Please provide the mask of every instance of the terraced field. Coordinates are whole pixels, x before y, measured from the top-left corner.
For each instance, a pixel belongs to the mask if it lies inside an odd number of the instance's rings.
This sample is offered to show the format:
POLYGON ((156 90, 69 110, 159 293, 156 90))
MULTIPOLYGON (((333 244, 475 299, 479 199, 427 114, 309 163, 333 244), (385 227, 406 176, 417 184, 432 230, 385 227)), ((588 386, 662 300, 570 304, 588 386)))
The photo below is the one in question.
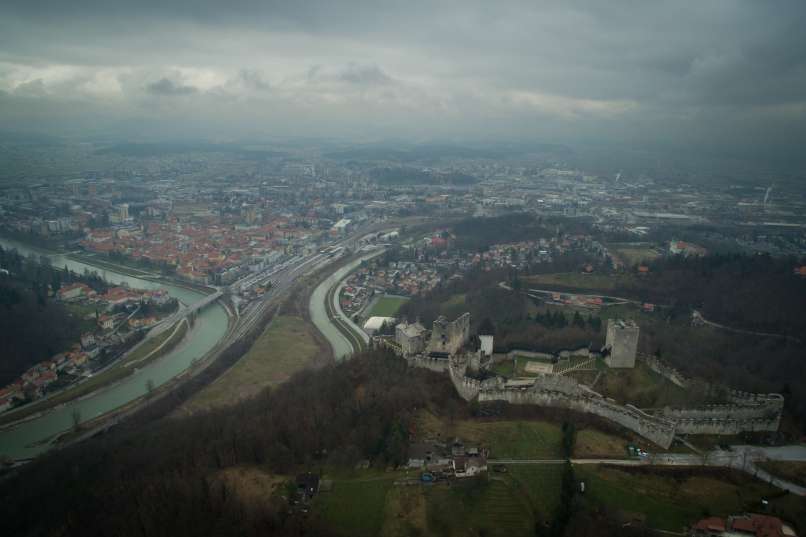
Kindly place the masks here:
POLYGON ((460 482, 450 487, 444 486, 436 486, 424 491, 427 503, 429 534, 451 536, 472 535, 513 536, 530 535, 534 532, 532 510, 525 498, 514 491, 505 480, 482 478, 460 482))
POLYGON ((562 465, 538 465, 534 466, 518 465, 510 465, 508 469, 508 480, 510 489, 518 491, 519 495, 528 498, 531 508, 536 518, 542 520, 547 520, 551 518, 558 505, 563 467, 562 465))
POLYGON ((321 510, 322 516, 328 521, 328 525, 341 535, 358 537, 365 536, 369 537, 379 535, 384 524, 385 512, 384 508, 388 491, 393 486, 394 478, 368 480, 335 480, 333 491, 320 494, 317 500, 317 509, 321 510))

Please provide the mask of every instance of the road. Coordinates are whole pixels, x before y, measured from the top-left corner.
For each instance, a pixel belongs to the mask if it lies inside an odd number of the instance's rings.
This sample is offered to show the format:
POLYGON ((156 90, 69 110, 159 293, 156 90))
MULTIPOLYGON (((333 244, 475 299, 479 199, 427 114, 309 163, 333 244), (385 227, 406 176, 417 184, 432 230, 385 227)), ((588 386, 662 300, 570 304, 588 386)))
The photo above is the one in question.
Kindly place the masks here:
MULTIPOLYGON (((756 463, 768 460, 802 462, 806 461, 806 446, 798 445, 775 447, 763 447, 743 445, 737 445, 728 450, 715 450, 701 454, 682 454, 674 453, 652 454, 643 458, 619 459, 569 459, 573 465, 595 465, 599 464, 621 466, 703 466, 733 468, 747 473, 774 486, 800 496, 806 496, 806 488, 774 476, 759 467, 756 463)), ((566 459, 488 459, 488 464, 525 465, 551 465, 564 464, 566 459)))
MULTIPOLYGON (((277 269, 273 269, 269 274, 269 278, 272 284, 270 289, 259 299, 248 304, 238 316, 237 325, 227 338, 227 343, 242 337, 249 332, 275 302, 278 297, 289 291, 300 277, 314 272, 340 259, 341 255, 330 257, 324 254, 315 253, 304 256, 298 256, 284 263, 277 269)), ((357 242, 359 238, 384 229, 390 224, 379 225, 375 224, 366 229, 358 229, 350 235, 327 245, 336 248, 348 246, 357 242)))
POLYGON ((694 310, 692 314, 693 318, 698 321, 710 326, 732 332, 742 334, 773 338, 784 339, 800 343, 800 339, 796 337, 788 335, 764 332, 754 331, 731 327, 729 326, 711 321, 705 318, 700 311, 694 310))

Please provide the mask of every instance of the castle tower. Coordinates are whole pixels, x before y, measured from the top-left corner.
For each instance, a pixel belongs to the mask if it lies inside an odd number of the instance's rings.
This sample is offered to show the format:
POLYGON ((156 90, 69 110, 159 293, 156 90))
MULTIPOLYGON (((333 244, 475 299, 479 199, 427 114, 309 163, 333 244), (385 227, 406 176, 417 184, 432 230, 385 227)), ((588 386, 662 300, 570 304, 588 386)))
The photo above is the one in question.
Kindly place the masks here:
POLYGON ((469 338, 470 324, 470 313, 465 313, 453 321, 448 321, 443 315, 434 321, 428 348, 428 352, 452 355, 457 353, 467 342, 469 338))
POLYGON ((632 321, 616 320, 610 319, 607 326, 606 347, 610 352, 605 361, 608 366, 612 368, 633 368, 635 365, 639 334, 639 327, 632 321))

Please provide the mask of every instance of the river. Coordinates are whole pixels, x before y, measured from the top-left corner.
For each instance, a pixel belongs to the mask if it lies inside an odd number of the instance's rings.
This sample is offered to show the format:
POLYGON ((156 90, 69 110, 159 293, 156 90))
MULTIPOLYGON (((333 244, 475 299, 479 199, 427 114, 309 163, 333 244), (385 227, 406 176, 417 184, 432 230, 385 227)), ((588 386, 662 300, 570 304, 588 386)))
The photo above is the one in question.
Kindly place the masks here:
POLYGON ((335 360, 340 361, 353 353, 354 349, 349 341, 336 327, 329 319, 325 307, 325 301, 328 290, 335 285, 366 260, 382 254, 385 250, 381 250, 363 256, 347 264, 332 274, 316 287, 309 302, 309 310, 312 321, 329 342, 332 348, 335 360))
MULTIPOLYGON (((198 315, 193 329, 185 341, 163 357, 145 366, 120 382, 80 400, 70 402, 11 428, 0 430, 0 456, 7 456, 13 459, 26 459, 31 458, 49 449, 55 436, 73 427, 75 414, 79 415, 81 422, 94 419, 146 394, 148 381, 152 382, 154 387, 159 387, 187 369, 195 359, 201 358, 225 335, 228 324, 227 313, 221 305, 214 303, 201 311, 198 315)), ((97 268, 68 258, 62 255, 44 251, 6 239, 0 238, 0 246, 8 249, 15 248, 22 254, 48 255, 54 267, 66 267, 81 274, 86 269, 96 272, 111 284, 126 284, 134 288, 148 289, 165 288, 171 296, 191 305, 205 295, 185 288, 134 277, 106 269, 97 268)))

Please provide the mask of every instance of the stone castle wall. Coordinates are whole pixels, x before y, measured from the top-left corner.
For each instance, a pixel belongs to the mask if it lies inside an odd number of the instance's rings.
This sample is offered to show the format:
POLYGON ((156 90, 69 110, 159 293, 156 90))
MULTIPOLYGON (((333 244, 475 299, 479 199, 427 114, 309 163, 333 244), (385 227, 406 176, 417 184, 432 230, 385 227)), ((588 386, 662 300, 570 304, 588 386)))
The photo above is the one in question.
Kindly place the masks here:
POLYGON ((717 418, 675 419, 676 429, 679 434, 736 435, 745 432, 773 432, 777 431, 780 425, 780 415, 767 418, 744 418, 740 419, 726 418, 717 418))
POLYGON ((693 409, 665 408, 658 414, 676 422, 678 432, 682 434, 703 434, 734 435, 743 432, 773 432, 778 430, 784 406, 784 398, 778 394, 757 394, 733 391, 727 397, 730 402, 726 404, 707 405, 693 409))
POLYGON ((467 376, 468 360, 463 356, 441 359, 420 355, 406 359, 410 366, 424 368, 441 373, 447 372, 458 394, 468 402, 476 398, 480 401, 505 401, 511 404, 531 404, 590 413, 612 421, 664 448, 668 448, 676 434, 707 434, 734 435, 743 432, 759 432, 776 431, 779 427, 784 398, 776 394, 765 395, 731 392, 735 403, 720 405, 712 405, 691 409, 664 409, 653 416, 631 405, 620 405, 586 388, 571 378, 563 376, 539 376, 529 385, 508 384, 503 378, 497 377, 480 381, 467 376))
POLYGON ((435 372, 444 373, 448 371, 449 367, 449 359, 433 358, 426 355, 416 355, 405 359, 410 367, 415 367, 427 369, 435 372))
POLYGON ((690 380, 672 366, 652 355, 641 355, 641 358, 651 370, 659 374, 676 385, 682 388, 687 388, 690 384, 690 380))
POLYGON ((675 434, 675 422, 647 414, 634 407, 622 406, 602 398, 591 395, 579 394, 569 394, 559 391, 540 389, 523 388, 519 389, 493 389, 479 391, 479 401, 505 401, 511 404, 528 404, 567 409, 596 415, 610 420, 640 435, 665 449, 671 445, 675 434))
MULTIPOLYGON (((449 358, 437 358, 423 354, 404 356, 409 366, 423 368, 440 373, 447 373, 458 394, 465 400, 494 401, 505 401, 512 404, 528 404, 560 408, 589 413, 608 419, 665 448, 670 446, 676 434, 710 434, 733 435, 743 432, 777 431, 785 402, 779 394, 757 394, 733 391, 726 396, 728 404, 710 405, 689 409, 665 408, 653 414, 649 414, 631 405, 621 405, 598 394, 569 377, 554 375, 542 375, 528 381, 510 382, 499 376, 482 381, 466 376, 472 357, 456 353, 469 338, 469 315, 464 315, 452 323, 435 323, 439 345, 448 349, 456 347, 449 358)), ((649 366, 679 386, 686 387, 690 382, 673 368, 654 357, 643 357, 649 366)), ((404 354, 399 345, 386 345, 400 355, 404 354)), ((526 352, 512 351, 529 356, 526 352)))
POLYGON ((442 317, 434 321, 427 350, 429 352, 437 352, 451 354, 457 353, 469 339, 470 333, 470 313, 465 313, 453 321, 448 321, 442 317))
POLYGON ((555 358, 554 354, 540 352, 520 350, 516 349, 510 351, 505 355, 508 359, 513 360, 517 357, 531 358, 541 360, 551 360, 555 358))

